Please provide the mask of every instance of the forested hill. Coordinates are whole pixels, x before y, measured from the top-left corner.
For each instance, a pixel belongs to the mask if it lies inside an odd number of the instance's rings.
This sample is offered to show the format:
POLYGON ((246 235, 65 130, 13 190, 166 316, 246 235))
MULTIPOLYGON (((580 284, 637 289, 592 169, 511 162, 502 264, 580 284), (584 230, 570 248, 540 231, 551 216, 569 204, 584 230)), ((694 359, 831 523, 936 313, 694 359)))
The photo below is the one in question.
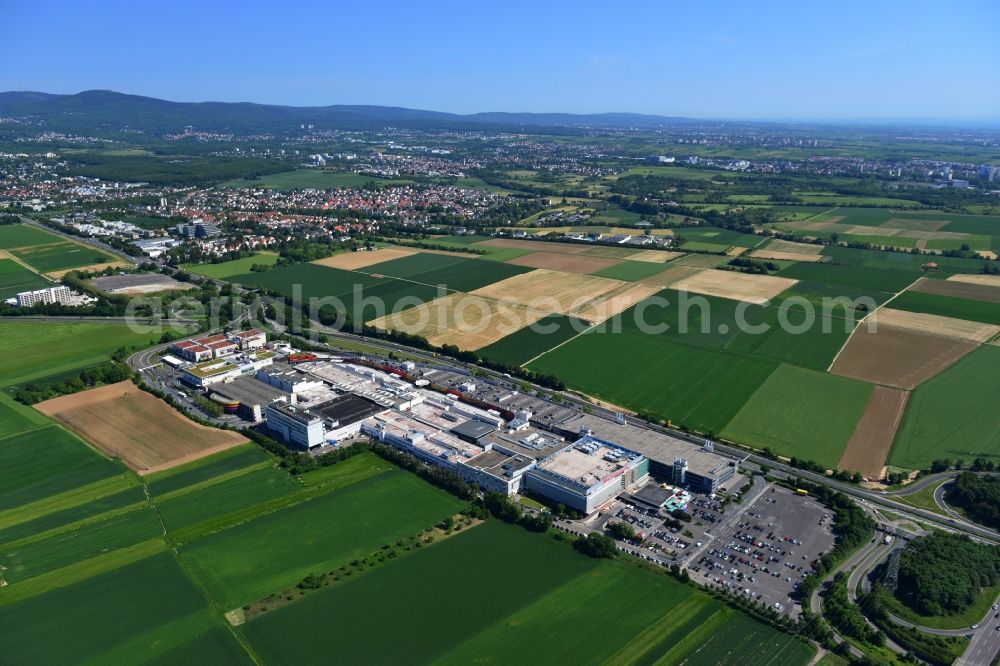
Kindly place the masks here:
POLYGON ((38 92, 0 92, 0 116, 27 119, 50 131, 72 131, 91 130, 120 131, 125 128, 159 134, 182 132, 189 125, 196 131, 246 133, 283 132, 311 124, 320 129, 371 130, 389 126, 419 129, 494 129, 499 130, 637 126, 650 127, 686 121, 682 119, 627 113, 616 113, 581 115, 562 113, 503 113, 497 112, 463 115, 398 107, 354 105, 336 105, 317 107, 300 107, 243 103, 205 102, 176 102, 103 90, 93 90, 70 95, 56 95, 38 92))

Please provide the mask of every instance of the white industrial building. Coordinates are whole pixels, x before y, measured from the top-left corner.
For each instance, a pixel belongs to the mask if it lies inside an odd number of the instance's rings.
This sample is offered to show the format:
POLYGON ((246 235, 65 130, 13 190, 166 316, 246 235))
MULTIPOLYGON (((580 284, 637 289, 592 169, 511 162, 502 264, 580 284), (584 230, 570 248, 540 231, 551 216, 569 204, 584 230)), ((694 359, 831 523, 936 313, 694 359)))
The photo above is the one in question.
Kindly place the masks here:
POLYGON ((649 461, 643 455, 587 434, 574 443, 541 461, 525 474, 525 488, 586 514, 591 513, 618 495, 636 488, 646 481, 649 474, 649 461))

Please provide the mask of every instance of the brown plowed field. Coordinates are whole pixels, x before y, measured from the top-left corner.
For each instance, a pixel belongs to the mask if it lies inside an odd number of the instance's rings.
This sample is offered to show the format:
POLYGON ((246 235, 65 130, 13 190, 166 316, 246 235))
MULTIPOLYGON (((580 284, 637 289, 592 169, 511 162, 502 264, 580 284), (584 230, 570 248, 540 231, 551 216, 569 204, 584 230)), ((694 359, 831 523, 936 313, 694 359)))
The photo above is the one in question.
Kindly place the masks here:
POLYGON ((915 291, 957 298, 967 299, 1000 304, 1000 288, 981 284, 973 284, 965 282, 922 278, 914 286, 910 287, 910 291, 915 291))
POLYGON ((621 259, 598 257, 579 254, 571 254, 554 252, 540 251, 509 260, 505 263, 526 267, 582 274, 587 274, 607 268, 621 263, 621 259))
POLYGON ((890 451, 909 396, 909 392, 896 389, 877 386, 872 392, 865 411, 854 432, 838 464, 839 469, 859 472, 872 481, 881 478, 886 459, 890 451))
POLYGON ((533 251, 542 251, 555 253, 578 254, 582 253, 593 246, 583 244, 563 243, 539 241, 534 241, 514 239, 504 239, 493 239, 473 244, 469 247, 477 248, 482 247, 492 247, 514 249, 521 249, 533 251))
POLYGON ((109 455, 118 457, 131 468, 143 474, 159 471, 248 442, 246 438, 234 432, 207 427, 191 421, 161 400, 140 389, 130 381, 127 381, 45 401, 35 406, 109 455))
POLYGON ((975 342, 911 330, 882 325, 872 334, 863 323, 856 330, 832 366, 830 371, 834 374, 866 381, 881 385, 910 390, 949 367, 978 346, 975 342))

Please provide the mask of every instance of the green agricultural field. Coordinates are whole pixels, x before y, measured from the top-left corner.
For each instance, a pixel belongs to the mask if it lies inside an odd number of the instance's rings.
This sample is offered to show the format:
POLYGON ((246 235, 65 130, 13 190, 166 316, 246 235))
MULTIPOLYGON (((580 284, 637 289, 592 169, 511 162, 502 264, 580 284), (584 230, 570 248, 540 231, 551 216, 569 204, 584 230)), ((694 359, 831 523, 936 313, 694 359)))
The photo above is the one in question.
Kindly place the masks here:
POLYGON ((527 366, 534 371, 559 377, 568 385, 590 395, 639 411, 648 412, 703 432, 719 432, 773 371, 776 364, 766 360, 722 353, 626 330, 619 333, 589 332, 542 356, 527 366), (580 359, 599 359, 603 362, 581 363, 580 359))
POLYGON ((181 266, 183 270, 205 276, 220 279, 228 278, 249 272, 254 264, 272 266, 278 261, 279 257, 277 253, 264 251, 250 256, 230 261, 216 263, 188 264, 181 266))
POLYGON ((0 392, 0 438, 19 433, 36 428, 51 424, 50 420, 39 412, 15 401, 7 393, 0 392))
POLYGON ((390 277, 411 279, 423 273, 456 265, 463 265, 474 260, 471 255, 464 256, 460 253, 446 254, 423 252, 419 252, 411 255, 377 263, 358 270, 364 273, 381 275, 390 277))
POLYGON ((909 286, 922 276, 921 272, 915 271, 883 269, 859 266, 797 262, 779 271, 779 276, 833 285, 840 285, 859 289, 895 293, 901 291, 909 286))
POLYGON ((685 637, 707 623, 724 638, 734 641, 751 653, 780 649, 784 664, 806 664, 813 651, 805 644, 755 623, 729 622, 733 613, 708 596, 656 574, 622 562, 590 560, 572 551, 567 545, 496 521, 490 521, 358 578, 343 582, 252 620, 240 628, 266 662, 303 663, 319 659, 355 663, 376 660, 466 664, 488 655, 498 663, 511 663, 523 658, 525 645, 531 645, 536 660, 543 663, 652 663, 679 664, 698 650, 702 642, 685 641, 685 637), (332 630, 320 633, 308 631, 307 617, 329 617, 332 630), (518 575, 504 579, 504 594, 495 594, 498 570, 516 570, 518 575), (462 585, 441 587, 435 582, 446 579, 462 570, 462 585), (597 615, 602 618, 600 632, 577 632, 597 615), (386 604, 377 601, 390 591, 394 602, 386 604), (793 640, 794 649, 781 644, 793 640), (385 633, 384 626, 396 628, 385 633))
POLYGON ((246 468, 272 462, 272 458, 261 448, 253 444, 245 444, 196 461, 148 476, 145 480, 154 499, 195 484, 200 484, 226 474, 234 473, 246 468))
POLYGON ((532 268, 503 263, 495 261, 486 261, 473 259, 458 264, 454 264, 438 269, 420 273, 409 278, 415 281, 432 286, 446 285, 449 290, 464 292, 469 292, 533 270, 532 268))
MULTIPOLYGON (((742 304, 731 299, 685 294, 667 288, 656 295, 668 302, 664 308, 653 304, 657 301, 652 299, 624 312, 621 319, 623 328, 651 339, 657 339, 741 355, 761 356, 815 369, 826 369, 854 329, 855 312, 836 307, 825 314, 818 302, 814 320, 799 302, 779 297, 770 305, 742 304), (641 322, 650 328, 644 334, 641 322)), ((812 294, 795 293, 791 296, 805 296, 811 300, 812 294)))
POLYGON ((412 535, 461 509, 462 502, 403 470, 393 470, 371 479, 303 502, 211 535, 182 548, 183 554, 209 589, 228 610, 294 585, 308 574, 329 570, 354 558, 371 552, 402 537, 412 535))
POLYGON ((783 364, 764 383, 722 431, 724 438, 761 448, 768 448, 780 455, 814 461, 831 468, 835 468, 865 409, 873 387, 864 382, 783 364))
MULTIPOLYGON (((396 309, 401 310, 438 297, 438 290, 434 287, 392 278, 379 278, 363 273, 343 270, 305 263, 275 269, 262 273, 250 273, 231 277, 230 281, 256 287, 261 287, 277 291, 288 297, 300 296, 303 303, 308 304, 311 299, 336 299, 347 308, 353 322, 368 321, 396 309), (380 310, 378 304, 384 305, 385 310, 380 310)), ((321 301, 316 304, 317 308, 327 303, 321 301)))
POLYGON ((627 281, 639 281, 643 279, 662 272, 669 267, 665 264, 637 261, 626 261, 592 273, 593 275, 627 281))
POLYGON ((98 264, 114 262, 116 258, 95 248, 69 241, 65 241, 58 237, 54 237, 55 241, 48 245, 17 248, 9 252, 40 272, 50 272, 98 264))
POLYGON ((983 268, 993 263, 980 259, 917 255, 899 252, 891 252, 876 250, 851 248, 835 246, 825 246, 821 254, 831 258, 831 263, 852 266, 919 272, 926 263, 931 262, 938 263, 938 271, 926 273, 928 277, 946 277, 951 274, 966 273, 981 273, 983 268))
POLYGON ((308 487, 323 487, 325 491, 332 489, 346 487, 383 473, 395 469, 394 465, 375 454, 369 452, 365 452, 334 464, 306 472, 296 477, 308 487))
POLYGON ((170 227, 176 226, 177 222, 168 218, 148 216, 133 216, 125 219, 124 221, 139 227, 143 229, 154 230, 164 229, 170 227))
POLYGON ((995 378, 1000 377, 1000 347, 985 345, 963 358, 954 365, 920 386, 912 393, 890 457, 890 464, 909 469, 926 468, 935 459, 945 458, 970 460, 976 456, 1000 457, 1000 411, 996 410, 1000 401, 1000 385, 995 378))
POLYGON ((490 236, 470 234, 464 235, 451 235, 433 238, 430 242, 434 243, 459 247, 463 247, 477 244, 485 241, 490 240, 490 236))
POLYGON ((24 224, 15 224, 11 225, 0 225, 0 248, 7 250, 50 244, 57 242, 63 242, 63 238, 36 227, 24 224))
POLYGON ((481 259, 498 262, 506 262, 532 253, 531 250, 512 248, 479 248, 482 249, 488 249, 488 254, 481 256, 481 259))
POLYGON ((695 633, 702 633, 704 641, 691 656, 684 661, 685 666, 716 666, 739 663, 760 665, 808 664, 815 654, 815 648, 811 645, 758 622, 747 616, 736 612, 725 612, 725 622, 710 633, 699 632, 696 628, 695 633))
POLYGON ((308 189, 326 189, 356 187, 362 187, 370 183, 387 186, 412 183, 412 180, 400 179, 388 180, 369 175, 358 174, 349 172, 337 172, 315 169, 300 169, 292 171, 282 172, 266 175, 253 179, 242 179, 230 181, 224 184, 225 187, 244 188, 259 188, 285 190, 308 189))
POLYGON ((12 386, 64 372, 81 369, 107 361, 112 353, 121 347, 140 348, 153 344, 160 338, 161 332, 151 329, 147 332, 137 333, 124 324, 105 324, 84 322, 60 323, 19 321, 15 322, 0 322, 0 340, 4 341, 0 349, 0 386, 12 386))
POLYGON ((4 258, 0 260, 0 300, 11 298, 20 292, 41 289, 52 285, 53 283, 34 272, 28 270, 13 260, 4 258))
POLYGON ((0 623, 5 629, 4 660, 10 663, 82 663, 131 664, 170 657, 193 642, 204 651, 197 654, 199 663, 249 663, 248 658, 200 593, 169 554, 160 554, 61 588, 20 601, 0 606, 0 623), (214 640, 204 639, 211 633, 214 640))
POLYGON ((10 526, 0 529, 0 545, 27 539, 51 530, 55 530, 76 523, 93 520, 103 514, 120 511, 129 508, 138 508, 145 500, 145 495, 141 486, 137 484, 127 489, 100 496, 95 499, 61 509, 52 510, 34 518, 25 517, 22 522, 17 515, 9 515, 9 521, 18 521, 10 526))
POLYGON ((108 459, 59 426, 52 425, 0 439, 0 512, 33 502, 119 474, 125 470, 120 463, 108 459))
POLYGON ((483 261, 479 259, 431 253, 419 253, 366 267, 359 272, 399 278, 431 286, 445 285, 448 290, 468 292, 532 270, 531 268, 502 263, 495 261, 483 261))
POLYGON ((587 323, 580 319, 564 315, 548 315, 531 326, 525 327, 477 351, 477 356, 510 365, 519 366, 554 347, 563 343, 587 328, 587 323))
POLYGON ((95 264, 115 261, 115 257, 96 248, 69 240, 63 237, 29 225, 16 224, 0 226, 0 249, 6 250, 39 272, 57 271, 95 264))
POLYGON ((720 254, 724 253, 732 246, 728 245, 719 244, 700 241, 688 241, 682 243, 679 248, 684 251, 693 252, 700 252, 720 254))
POLYGON ((891 302, 891 308, 907 311, 930 314, 984 323, 1000 325, 1000 305, 993 303, 945 296, 923 292, 907 291, 891 302))
POLYGON ((134 510, 99 521, 60 531, 44 537, 5 545, 0 556, 0 579, 5 580, 15 589, 20 582, 64 567, 68 567, 115 550, 132 546, 144 541, 157 538, 161 535, 161 529, 154 513, 147 505, 134 510))
POLYGON ((164 501, 157 501, 157 508, 167 529, 176 530, 277 498, 293 494, 301 489, 302 485, 291 478, 285 471, 270 467, 264 467, 229 477, 189 491, 185 491, 164 501))

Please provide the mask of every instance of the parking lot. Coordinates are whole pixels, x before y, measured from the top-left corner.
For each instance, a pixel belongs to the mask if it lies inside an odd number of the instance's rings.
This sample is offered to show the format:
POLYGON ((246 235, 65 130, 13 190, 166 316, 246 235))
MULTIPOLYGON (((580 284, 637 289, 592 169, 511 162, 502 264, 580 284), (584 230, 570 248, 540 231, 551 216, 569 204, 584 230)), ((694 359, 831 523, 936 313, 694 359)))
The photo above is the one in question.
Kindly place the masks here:
POLYGON ((739 591, 778 610, 796 615, 801 611, 796 592, 802 579, 812 571, 812 563, 834 546, 831 512, 814 499, 777 486, 771 486, 736 520, 713 531, 715 537, 710 547, 706 548, 688 567, 692 577, 706 584, 724 586, 739 591))

